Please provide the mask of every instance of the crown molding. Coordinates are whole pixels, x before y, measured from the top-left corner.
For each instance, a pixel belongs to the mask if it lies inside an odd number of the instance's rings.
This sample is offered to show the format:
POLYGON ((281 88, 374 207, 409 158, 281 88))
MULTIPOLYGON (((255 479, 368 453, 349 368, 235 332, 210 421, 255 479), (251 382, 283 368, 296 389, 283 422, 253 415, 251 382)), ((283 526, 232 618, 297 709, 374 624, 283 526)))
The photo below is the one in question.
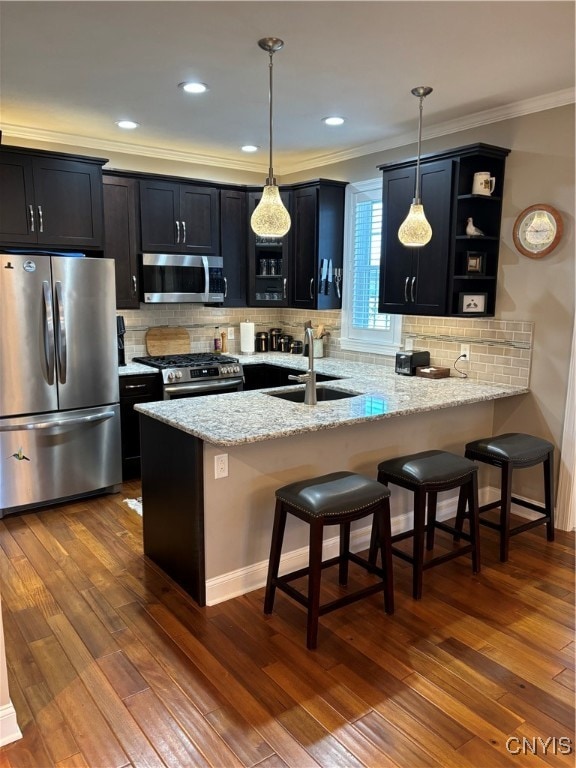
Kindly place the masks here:
MULTIPOLYGON (((267 167, 249 160, 237 160, 205 154, 109 140, 104 140, 86 136, 8 124, 1 126, 5 136, 12 138, 82 147, 90 150, 117 153, 209 166, 215 166, 255 173, 266 173, 267 167)), ((576 101, 575 88, 569 88, 541 96, 478 112, 450 121, 426 127, 424 138, 429 139, 475 128, 480 126, 572 104, 576 101)), ((404 133, 381 141, 354 147, 338 152, 319 154, 300 162, 287 162, 277 171, 279 176, 337 163, 415 143, 414 133, 404 133)))
POLYGON ((254 162, 237 160, 211 155, 138 144, 130 144, 113 140, 105 140, 83 135, 72 134, 4 123, 1 127, 5 137, 65 145, 100 151, 104 153, 118 153, 193 164, 232 168, 230 169, 266 173, 268 166, 264 164, 257 167, 254 162))
MULTIPOLYGON (((484 125, 514 118, 575 103, 576 99, 576 91, 573 87, 559 91, 476 113, 453 120, 427 127, 424 132, 424 139, 430 139, 475 128, 484 125)), ((303 171, 320 166, 333 164, 380 152, 414 143, 417 139, 413 132, 394 136, 384 140, 351 148, 340 152, 318 155, 305 161, 290 169, 282 168, 282 173, 303 171)))

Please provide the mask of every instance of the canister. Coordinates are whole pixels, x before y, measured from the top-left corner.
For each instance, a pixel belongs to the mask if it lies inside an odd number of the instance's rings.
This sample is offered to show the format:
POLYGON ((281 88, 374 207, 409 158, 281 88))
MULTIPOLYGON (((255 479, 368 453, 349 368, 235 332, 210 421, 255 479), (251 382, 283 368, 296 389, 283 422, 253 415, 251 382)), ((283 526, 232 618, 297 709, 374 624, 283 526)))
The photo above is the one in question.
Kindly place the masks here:
POLYGON ((291 335, 286 334, 279 336, 279 351, 282 352, 286 352, 286 353, 290 352, 290 343, 292 342, 293 338, 291 335))
POLYGON ((279 339, 282 334, 282 328, 271 328, 269 332, 269 345, 270 351, 278 351, 279 347, 279 339))
POLYGON ((255 352, 268 352, 269 346, 269 337, 267 332, 258 332, 255 336, 255 352))

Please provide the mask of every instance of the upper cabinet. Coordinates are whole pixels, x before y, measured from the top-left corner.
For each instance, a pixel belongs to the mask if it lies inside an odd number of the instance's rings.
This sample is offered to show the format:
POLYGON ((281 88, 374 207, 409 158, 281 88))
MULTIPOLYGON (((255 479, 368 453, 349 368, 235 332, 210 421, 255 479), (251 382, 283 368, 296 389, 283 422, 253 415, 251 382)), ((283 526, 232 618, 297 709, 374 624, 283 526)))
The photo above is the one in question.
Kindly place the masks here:
POLYGON ((320 179, 310 183, 294 185, 292 193, 292 261, 290 279, 291 307, 307 309, 338 309, 341 305, 341 290, 343 255, 344 206, 346 183, 320 179))
POLYGON ((186 253, 206 255, 220 255, 219 206, 219 190, 215 187, 170 182, 153 179, 140 181, 140 204, 142 227, 142 251, 147 252, 186 253))
POLYGON ((510 150, 483 144, 474 144, 421 158, 421 200, 433 233, 431 241, 421 248, 407 248, 399 242, 397 232, 408 211, 414 195, 416 160, 380 166, 383 173, 383 223, 379 302, 379 312, 413 315, 478 316, 494 316, 495 306, 505 161, 510 150), (484 234, 470 234, 470 225, 484 234))
POLYGON ((246 235, 246 192, 242 190, 220 190, 220 230, 221 252, 223 259, 224 281, 224 306, 231 307, 245 307, 247 294, 246 235))
MULTIPOLYGON (((345 182, 321 180, 281 187, 282 198, 291 215, 291 228, 285 237, 272 239, 256 237, 248 225, 248 250, 249 302, 251 306, 281 306, 308 309, 336 309, 341 307, 343 250, 345 182)), ((248 218, 260 199, 261 192, 250 192, 248 218)))
MULTIPOLYGON (((289 307, 288 282, 291 271, 292 238, 293 226, 283 238, 265 238, 257 236, 250 227, 250 218, 261 198, 261 192, 248 192, 247 226, 248 236, 248 304, 252 306, 289 307)), ((291 191, 285 188, 280 192, 284 204, 290 212, 291 206, 291 191)))
POLYGON ((138 262, 139 224, 137 187, 138 183, 135 179, 118 175, 103 175, 104 225, 104 256, 114 259, 116 280, 116 305, 118 309, 139 309, 139 279, 138 262))
POLYGON ((86 248, 101 249, 103 233, 102 166, 106 160, 10 147, 0 147, 0 242, 4 245, 38 245, 71 248, 86 248))

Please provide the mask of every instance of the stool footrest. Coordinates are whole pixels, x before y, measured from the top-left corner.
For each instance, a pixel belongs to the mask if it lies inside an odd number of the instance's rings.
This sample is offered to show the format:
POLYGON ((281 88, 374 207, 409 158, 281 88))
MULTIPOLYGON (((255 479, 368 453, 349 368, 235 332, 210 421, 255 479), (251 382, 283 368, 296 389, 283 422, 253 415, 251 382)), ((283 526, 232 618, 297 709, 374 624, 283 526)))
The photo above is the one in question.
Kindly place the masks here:
POLYGON ((544 516, 548 517, 548 513, 544 506, 522 499, 512 496, 511 498, 511 502, 528 509, 538 512, 544 516))
MULTIPOLYGON (((422 566, 423 570, 424 570, 452 559, 468 553, 472 552, 473 546, 472 544, 467 544, 456 549, 441 555, 438 555, 424 562, 422 566)), ((392 553, 410 564, 414 564, 414 557, 407 553, 394 547, 392 549, 392 553)))
MULTIPOLYGON (((321 616, 331 611, 352 603, 367 596, 384 591, 386 584, 381 581, 347 594, 319 606, 317 615, 321 616)), ((274 584, 277 589, 286 593, 296 601, 308 609, 309 606, 309 600, 307 596, 293 587, 284 580, 285 577, 279 577, 274 580, 274 584)), ((386 611, 390 613, 393 611, 386 611)))

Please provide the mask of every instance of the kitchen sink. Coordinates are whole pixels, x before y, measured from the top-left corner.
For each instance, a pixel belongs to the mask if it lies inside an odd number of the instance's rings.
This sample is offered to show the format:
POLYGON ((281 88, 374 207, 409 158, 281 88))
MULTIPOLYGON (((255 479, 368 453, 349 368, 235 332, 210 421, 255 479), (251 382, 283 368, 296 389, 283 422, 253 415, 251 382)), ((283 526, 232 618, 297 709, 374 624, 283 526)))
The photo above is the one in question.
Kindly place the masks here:
MULTIPOLYGON (((348 392, 334 389, 327 387, 317 387, 317 402, 323 402, 349 398, 357 396, 362 393, 352 392, 348 392)), ((295 390, 283 392, 267 392, 270 396, 298 403, 304 403, 305 393, 305 388, 299 390, 295 390)))

